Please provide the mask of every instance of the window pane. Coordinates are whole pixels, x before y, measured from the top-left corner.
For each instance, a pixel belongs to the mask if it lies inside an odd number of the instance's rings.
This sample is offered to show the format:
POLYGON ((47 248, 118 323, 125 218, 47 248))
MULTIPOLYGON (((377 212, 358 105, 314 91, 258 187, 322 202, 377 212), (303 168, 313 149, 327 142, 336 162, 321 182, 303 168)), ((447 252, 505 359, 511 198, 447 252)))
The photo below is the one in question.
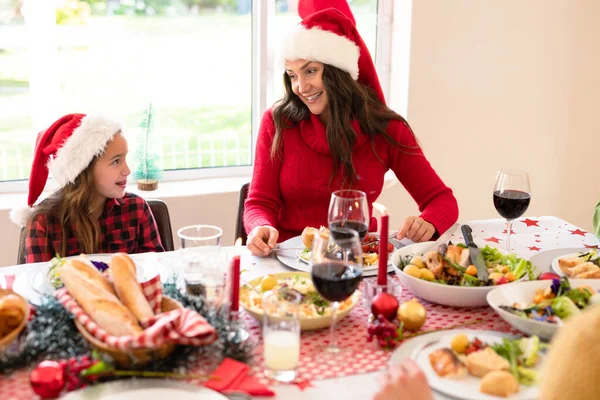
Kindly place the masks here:
MULTIPOLYGON (((121 117, 127 129, 126 134, 134 151, 146 108, 151 102, 155 111, 152 140, 161 156, 161 165, 165 170, 250 164, 251 122, 251 0, 107 0, 68 1, 55 10, 37 5, 48 0, 29 0, 37 6, 25 10, 26 19, 17 17, 0 27, 0 66, 0 149, 18 146, 22 149, 21 160, 11 158, 6 161, 1 152, 0 180, 27 178, 35 134, 63 114, 74 112, 99 112, 121 117), (8 47, 4 42, 7 36, 30 39, 11 42, 8 47), (9 174, 2 175, 4 164, 8 164, 9 174)), ((135 154, 130 150, 129 163, 135 168, 135 154)))
MULTIPOLYGON (((377 16, 378 0, 350 0, 349 3, 356 21, 357 30, 363 39, 369 50, 374 62, 376 55, 377 16)), ((269 41, 270 46, 274 49, 275 55, 279 51, 278 47, 281 46, 281 40, 301 21, 297 11, 298 0, 275 0, 275 17, 271 24, 272 34, 269 41)), ((283 85, 282 80, 283 66, 275 65, 275 76, 270 86, 267 101, 269 107, 276 101, 283 96, 283 85)), ((278 62, 277 57, 275 57, 275 62, 278 62)))

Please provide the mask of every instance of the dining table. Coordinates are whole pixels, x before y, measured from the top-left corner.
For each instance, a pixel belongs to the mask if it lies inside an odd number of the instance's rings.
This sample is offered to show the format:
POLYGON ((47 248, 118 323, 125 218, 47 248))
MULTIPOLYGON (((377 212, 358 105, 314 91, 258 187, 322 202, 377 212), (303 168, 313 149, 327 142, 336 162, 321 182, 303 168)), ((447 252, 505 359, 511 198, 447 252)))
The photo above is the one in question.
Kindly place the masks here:
MULTIPOLYGON (((391 361, 396 362, 409 355, 403 347, 413 339, 407 339, 399 343, 395 350, 380 349, 377 341, 367 342, 367 328, 370 311, 362 302, 358 302, 349 315, 337 323, 336 331, 340 345, 352 349, 338 365, 321 365, 315 355, 315 349, 328 341, 329 329, 305 332, 301 336, 301 354, 296 381, 290 384, 283 384, 268 380, 263 374, 261 324, 249 315, 242 312, 242 319, 254 343, 251 370, 261 381, 269 385, 276 394, 274 398, 287 400, 336 398, 343 399, 372 399, 380 385, 378 378, 389 366, 391 361)), ((557 256, 571 252, 576 249, 599 249, 600 241, 594 234, 559 218, 551 216, 529 216, 513 221, 510 251, 521 257, 531 260, 539 273, 548 271, 551 261, 557 256)), ((513 333, 518 333, 489 307, 469 308, 456 308, 434 304, 420 300, 427 310, 427 319, 421 330, 436 332, 451 326, 468 325, 468 329, 513 333)), ((269 274, 294 270, 280 261, 275 253, 265 258, 255 257, 244 247, 223 246, 221 250, 228 257, 241 256, 241 284, 269 274)), ((0 286, 10 286, 33 304, 40 300, 39 295, 31 287, 31 277, 37 272, 47 270, 48 262, 10 266, 0 268, 0 286)), ((475 242, 501 248, 505 247, 506 234, 505 219, 488 219, 468 222, 472 229, 475 242)), ((131 255, 135 262, 144 262, 165 279, 182 272, 181 252, 177 250, 172 252, 131 255)), ((20 370, 8 375, 0 374, 0 398, 17 400, 36 398, 29 383, 28 370, 20 370)), ((104 393, 119 392, 121 386, 109 382, 100 384, 108 387, 104 393)), ((400 303, 412 299, 415 295, 403 288, 399 299, 400 303)), ((454 242, 463 242, 461 230, 457 229, 450 240, 454 242)), ((448 399, 443 394, 435 393, 435 399, 448 399)), ((388 279, 397 279, 392 271, 388 279)))

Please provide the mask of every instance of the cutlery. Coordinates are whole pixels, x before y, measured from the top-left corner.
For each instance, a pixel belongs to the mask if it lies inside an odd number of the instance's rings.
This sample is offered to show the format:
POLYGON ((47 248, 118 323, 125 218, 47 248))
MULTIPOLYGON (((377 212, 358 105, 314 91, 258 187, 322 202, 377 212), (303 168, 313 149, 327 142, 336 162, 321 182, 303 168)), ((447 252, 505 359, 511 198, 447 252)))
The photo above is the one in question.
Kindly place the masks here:
POLYGON ((445 232, 433 243, 425 249, 423 250, 423 254, 425 254, 432 251, 436 251, 439 246, 443 244, 447 244, 450 239, 452 235, 455 231, 460 225, 459 223, 456 223, 453 225, 445 232))
POLYGON ((468 246, 471 263, 476 266, 477 271, 477 275, 478 279, 486 281, 488 278, 488 271, 481 251, 474 242, 473 240, 471 227, 468 225, 462 225, 461 229, 463 236, 465 240, 465 244, 468 246))

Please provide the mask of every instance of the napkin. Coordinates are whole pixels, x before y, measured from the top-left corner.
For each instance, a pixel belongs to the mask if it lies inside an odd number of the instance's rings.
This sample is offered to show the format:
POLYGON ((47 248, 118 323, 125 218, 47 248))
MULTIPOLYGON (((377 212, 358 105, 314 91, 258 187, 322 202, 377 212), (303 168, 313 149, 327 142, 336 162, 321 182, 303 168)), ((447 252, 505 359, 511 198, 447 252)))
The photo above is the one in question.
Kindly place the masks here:
POLYGON ((241 362, 226 357, 220 365, 211 375, 220 379, 211 380, 205 383, 206 387, 223 393, 232 392, 244 392, 252 396, 267 396, 271 397, 276 394, 266 386, 262 384, 254 377, 248 374, 250 370, 249 366, 241 362))

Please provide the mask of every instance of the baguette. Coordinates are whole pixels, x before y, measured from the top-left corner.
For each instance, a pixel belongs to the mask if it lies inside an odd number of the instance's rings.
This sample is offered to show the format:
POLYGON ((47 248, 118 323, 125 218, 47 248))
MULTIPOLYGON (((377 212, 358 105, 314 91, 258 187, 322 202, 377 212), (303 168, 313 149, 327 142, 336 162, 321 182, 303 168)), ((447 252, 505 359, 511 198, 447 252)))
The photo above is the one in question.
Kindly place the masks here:
POLYGON ((90 318, 94 320, 100 327, 112 335, 119 336, 137 335, 142 330, 136 319, 126 307, 122 305, 114 293, 106 290, 104 286, 98 284, 94 281, 90 281, 82 270, 76 266, 75 260, 71 260, 61 267, 60 272, 61 278, 66 287, 71 295, 90 318))
MULTIPOLYGON (((80 257, 67 261, 66 265, 70 264, 72 268, 78 271, 79 273, 85 280, 102 288, 108 292, 116 296, 115 290, 112 285, 104 275, 97 269, 91 263, 88 259, 84 257, 80 257)), ((62 266, 60 272, 62 275, 62 269, 65 266, 62 266)))
POLYGON ((21 324, 24 318, 26 318, 28 309, 27 304, 24 299, 16 294, 0 289, 0 339, 9 334, 21 324))
POLYGON ((141 284, 137 281, 135 264, 125 253, 117 253, 111 258, 110 265, 110 270, 115 288, 118 296, 121 301, 141 323, 154 315, 151 307, 144 294, 141 284))

